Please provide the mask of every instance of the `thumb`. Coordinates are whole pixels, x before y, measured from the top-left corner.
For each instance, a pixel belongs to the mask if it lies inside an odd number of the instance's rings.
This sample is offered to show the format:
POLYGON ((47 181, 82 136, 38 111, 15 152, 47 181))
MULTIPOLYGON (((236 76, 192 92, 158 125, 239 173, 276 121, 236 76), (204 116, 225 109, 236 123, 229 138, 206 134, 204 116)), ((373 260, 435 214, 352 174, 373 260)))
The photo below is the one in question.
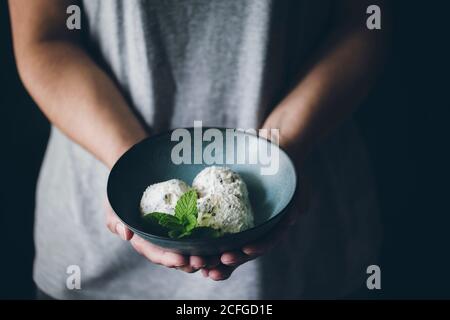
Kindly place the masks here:
POLYGON ((133 232, 126 227, 120 220, 115 213, 107 200, 105 200, 106 222, 106 224, 109 230, 113 233, 119 235, 121 239, 126 241, 130 240, 133 236, 133 232))

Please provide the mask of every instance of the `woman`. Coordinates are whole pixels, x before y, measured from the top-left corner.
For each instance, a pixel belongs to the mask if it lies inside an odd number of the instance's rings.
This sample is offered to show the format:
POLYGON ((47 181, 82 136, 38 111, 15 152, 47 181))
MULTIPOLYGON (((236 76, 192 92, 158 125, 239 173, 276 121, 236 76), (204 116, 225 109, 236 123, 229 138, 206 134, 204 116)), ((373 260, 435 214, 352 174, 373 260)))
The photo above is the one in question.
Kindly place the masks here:
POLYGON ((383 61, 385 31, 366 29, 366 9, 369 4, 362 0, 316 1, 150 1, 90 0, 81 2, 83 22, 80 32, 66 29, 67 8, 74 1, 40 1, 9 0, 15 52, 20 75, 29 92, 53 125, 50 139, 38 184, 35 233, 36 251, 34 278, 39 290, 54 298, 192 298, 207 299, 334 297, 342 296, 362 285, 367 266, 375 261, 379 239, 379 229, 376 203, 365 151, 350 118, 351 113, 368 91, 383 61), (296 158, 304 188, 307 180, 308 198, 298 201, 303 209, 309 203, 307 213, 296 215, 297 224, 289 228, 287 221, 265 238, 234 252, 226 252, 216 257, 184 256, 168 252, 144 241, 123 226, 107 204, 106 222, 111 234, 105 226, 105 191, 108 172, 119 157, 133 145, 148 136, 171 128, 192 126, 194 120, 203 120, 203 125, 248 128, 279 128, 280 144, 296 158), (66 286, 67 268, 73 264, 81 269, 81 290, 71 290, 66 286))

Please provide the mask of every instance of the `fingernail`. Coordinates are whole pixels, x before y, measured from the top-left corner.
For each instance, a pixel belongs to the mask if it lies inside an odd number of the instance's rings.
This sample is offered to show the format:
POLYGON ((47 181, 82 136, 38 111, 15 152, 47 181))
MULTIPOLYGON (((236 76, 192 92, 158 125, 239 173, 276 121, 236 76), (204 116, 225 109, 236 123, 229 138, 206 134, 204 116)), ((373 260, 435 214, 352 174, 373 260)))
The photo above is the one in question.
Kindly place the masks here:
POLYGON ((225 264, 228 265, 232 265, 237 264, 237 261, 231 260, 230 260, 221 261, 225 264))
POLYGON ((122 223, 117 223, 116 226, 116 231, 122 240, 126 241, 127 240, 126 237, 126 233, 125 228, 122 223))
POLYGON ((260 254, 258 250, 254 248, 246 248, 244 249, 243 250, 243 251, 246 255, 251 257, 256 256, 260 254))

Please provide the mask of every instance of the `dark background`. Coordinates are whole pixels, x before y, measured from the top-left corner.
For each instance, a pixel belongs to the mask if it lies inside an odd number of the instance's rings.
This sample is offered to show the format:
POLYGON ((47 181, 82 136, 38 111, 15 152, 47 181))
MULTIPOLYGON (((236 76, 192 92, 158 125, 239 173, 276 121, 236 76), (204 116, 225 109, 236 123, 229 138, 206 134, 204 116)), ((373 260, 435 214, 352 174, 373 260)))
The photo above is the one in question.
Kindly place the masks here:
MULTIPOLYGON (((447 96, 449 85, 448 52, 450 1, 392 1, 394 8, 394 35, 391 57, 378 84, 357 113, 358 122, 367 141, 375 170, 384 227, 384 239, 380 262, 382 290, 373 293, 363 289, 351 297, 360 298, 450 298, 449 255, 450 210, 446 204, 449 190, 444 170, 449 142, 446 134, 449 104, 447 96)), ((0 298, 33 298, 34 288, 31 276, 34 250, 32 238, 35 185, 49 132, 49 124, 24 89, 18 77, 13 57, 6 1, 0 1, 0 151, 0 298)))

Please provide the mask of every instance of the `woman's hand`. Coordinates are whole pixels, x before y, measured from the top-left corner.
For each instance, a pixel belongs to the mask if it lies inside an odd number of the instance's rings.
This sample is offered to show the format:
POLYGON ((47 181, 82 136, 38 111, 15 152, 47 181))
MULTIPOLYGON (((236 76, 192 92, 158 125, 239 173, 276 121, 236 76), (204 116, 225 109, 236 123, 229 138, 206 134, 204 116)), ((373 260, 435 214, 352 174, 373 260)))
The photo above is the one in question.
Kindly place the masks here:
POLYGON ((163 248, 156 246, 136 235, 123 224, 116 215, 108 202, 105 203, 107 227, 111 232, 118 235, 122 240, 129 241, 136 251, 153 263, 165 266, 169 268, 175 268, 190 273, 198 270, 202 268, 215 268, 220 262, 219 257, 207 257, 191 256, 189 257, 168 251, 163 248))
POLYGON ((253 242, 246 245, 240 250, 232 251, 223 253, 220 257, 220 263, 218 266, 211 268, 202 268, 202 274, 205 276, 217 281, 228 279, 236 268, 245 263, 261 256, 265 254, 278 245, 288 233, 290 227, 294 225, 299 215, 305 212, 308 205, 307 196, 308 194, 306 189, 302 189, 302 195, 295 201, 293 208, 289 211, 269 234, 253 242))
MULTIPOLYGON (((136 251, 153 263, 165 266, 169 268, 176 268, 190 273, 205 267, 211 268, 217 266, 220 262, 218 257, 199 257, 195 256, 187 257, 183 255, 171 252, 152 244, 135 234, 122 223, 113 210, 108 201, 105 202, 106 220, 106 224, 109 230, 120 237, 123 241, 130 241, 131 244, 136 251)), ((110 168, 112 168, 113 164, 121 155, 124 152, 135 143, 127 144, 121 144, 121 146, 113 149, 118 151, 108 157, 114 160, 105 164, 110 168)), ((135 141, 141 140, 143 136, 137 135, 135 141)))

